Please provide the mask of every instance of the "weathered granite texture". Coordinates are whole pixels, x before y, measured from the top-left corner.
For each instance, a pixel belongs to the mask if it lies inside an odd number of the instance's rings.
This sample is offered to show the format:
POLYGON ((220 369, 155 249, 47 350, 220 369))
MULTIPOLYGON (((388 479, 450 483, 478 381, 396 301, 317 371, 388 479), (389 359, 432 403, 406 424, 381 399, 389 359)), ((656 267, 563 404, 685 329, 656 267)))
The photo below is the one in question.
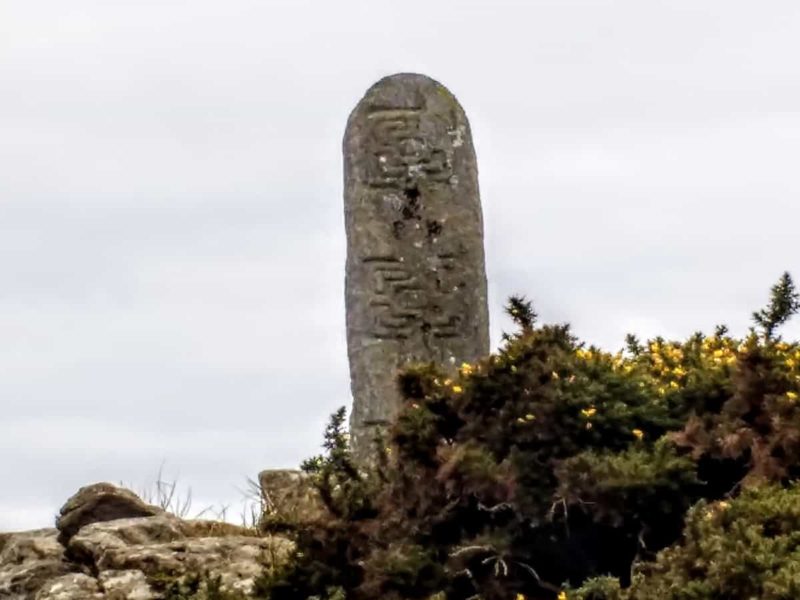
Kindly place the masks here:
POLYGON ((76 494, 71 497, 61 509, 55 525, 60 532, 59 542, 66 545, 74 534, 84 525, 96 522, 132 517, 151 516, 165 512, 160 508, 147 504, 131 491, 106 483, 99 483, 81 488, 76 494))
POLYGON ((165 596, 158 583, 200 575, 218 579, 224 591, 248 593, 264 567, 276 566, 285 561, 294 546, 292 542, 281 536, 256 535, 254 530, 220 522, 181 519, 157 507, 148 505, 129 490, 104 483, 84 487, 64 505, 56 529, 0 534, 0 597, 4 600, 156 600, 165 596))
POLYGON ((23 600, 33 597, 45 582, 62 576, 71 571, 63 556, 64 548, 57 541, 58 529, 44 529, 20 533, 8 533, 0 534, 0 598, 12 600, 23 600))
POLYGON ((346 291, 346 321, 353 401, 351 420, 352 444, 357 457, 368 458, 374 433, 395 417, 401 403, 395 380, 398 370, 408 363, 435 361, 456 366, 489 353, 489 331, 482 219, 476 160, 468 121, 456 98, 442 85, 422 74, 398 74, 383 79, 368 90, 349 118, 343 144, 345 173, 344 201, 347 238, 346 291))

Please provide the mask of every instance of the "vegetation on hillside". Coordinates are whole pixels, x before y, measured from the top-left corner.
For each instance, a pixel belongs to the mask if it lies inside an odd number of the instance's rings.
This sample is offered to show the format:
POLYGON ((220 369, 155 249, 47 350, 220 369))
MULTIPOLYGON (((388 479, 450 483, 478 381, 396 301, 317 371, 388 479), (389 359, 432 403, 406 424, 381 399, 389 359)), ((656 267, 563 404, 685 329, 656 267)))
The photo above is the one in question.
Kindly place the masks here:
POLYGON ((581 343, 566 325, 540 325, 529 301, 515 296, 506 309, 517 325, 497 353, 452 372, 438 365, 417 365, 399 376, 405 406, 386 439, 379 442, 371 469, 358 468, 349 453, 343 410, 335 413, 325 435, 325 454, 304 463, 330 512, 324 523, 296 527, 297 553, 285 569, 263 575, 256 594, 274 600, 410 600, 414 599, 497 600, 787 599, 800 597, 800 490, 793 482, 800 473, 800 345, 780 339, 779 329, 800 307, 792 280, 786 273, 772 290, 769 306, 753 314, 754 328, 739 340, 720 325, 712 335, 696 334, 684 341, 627 338, 625 350, 613 354, 581 343))

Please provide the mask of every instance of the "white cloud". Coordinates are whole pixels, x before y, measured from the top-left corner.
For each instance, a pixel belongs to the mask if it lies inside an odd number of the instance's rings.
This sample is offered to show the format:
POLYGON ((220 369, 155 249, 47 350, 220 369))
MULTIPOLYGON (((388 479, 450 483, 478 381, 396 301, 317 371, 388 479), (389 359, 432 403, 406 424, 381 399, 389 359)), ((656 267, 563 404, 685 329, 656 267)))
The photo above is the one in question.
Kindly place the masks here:
POLYGON ((800 152, 800 84, 793 74, 800 9, 788 0, 758 6, 742 1, 726 2, 725 9, 694 3, 643 3, 630 0, 445 1, 365 2, 288 1, 30 2, 0 2, 0 385, 3 500, 0 530, 44 525, 75 488, 99 479, 145 482, 165 459, 204 502, 237 501, 236 487, 263 467, 292 465, 316 450, 328 412, 350 401, 344 335, 341 139, 348 113, 371 82, 393 71, 421 71, 441 79, 460 99, 470 118, 478 152, 484 208, 494 340, 508 323, 501 317, 502 302, 512 292, 530 294, 544 320, 571 321, 578 335, 613 349, 622 346, 624 334, 681 336, 725 322, 741 333, 783 269, 800 273, 795 239, 800 189, 793 162, 800 152))

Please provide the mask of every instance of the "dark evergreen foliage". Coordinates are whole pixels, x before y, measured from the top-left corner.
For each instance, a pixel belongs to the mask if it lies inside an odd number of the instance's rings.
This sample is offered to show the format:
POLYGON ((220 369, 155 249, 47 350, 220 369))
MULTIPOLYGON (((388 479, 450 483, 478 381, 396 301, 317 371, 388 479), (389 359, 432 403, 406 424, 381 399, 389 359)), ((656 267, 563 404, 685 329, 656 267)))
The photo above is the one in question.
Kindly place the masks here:
POLYGON ((753 315, 762 332, 737 340, 721 325, 711 337, 696 333, 684 342, 626 337, 626 351, 614 354, 580 344, 567 325, 538 325, 531 303, 523 297, 511 297, 506 310, 518 326, 495 355, 457 368, 422 363, 407 370, 397 379, 406 403, 371 468, 356 468, 347 448, 343 409, 334 415, 325 437, 326 454, 305 464, 330 512, 329 522, 297 533, 298 551, 286 571, 260 581, 259 593, 274 600, 310 598, 360 600, 467 599, 502 600, 593 600, 796 598, 800 589, 798 490, 792 483, 800 473, 800 346, 776 339, 776 329, 798 310, 798 296, 787 273, 773 289, 769 306, 753 315))

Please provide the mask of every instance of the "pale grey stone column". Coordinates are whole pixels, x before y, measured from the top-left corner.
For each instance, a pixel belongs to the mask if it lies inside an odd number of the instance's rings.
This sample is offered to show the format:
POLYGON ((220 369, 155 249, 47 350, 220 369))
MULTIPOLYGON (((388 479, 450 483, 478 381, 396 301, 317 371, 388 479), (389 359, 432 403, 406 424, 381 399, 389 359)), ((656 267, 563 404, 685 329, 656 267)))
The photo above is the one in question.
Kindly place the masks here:
POLYGON ((454 367, 489 353, 489 331, 482 219, 476 159, 467 118, 458 101, 443 85, 421 74, 397 74, 383 79, 371 87, 350 115, 343 144, 345 177, 344 200, 347 241, 346 287, 347 335, 353 402, 351 417, 352 442, 357 458, 368 458, 375 431, 387 425, 397 414, 401 400, 396 383, 397 372, 407 363, 436 361, 454 367))

